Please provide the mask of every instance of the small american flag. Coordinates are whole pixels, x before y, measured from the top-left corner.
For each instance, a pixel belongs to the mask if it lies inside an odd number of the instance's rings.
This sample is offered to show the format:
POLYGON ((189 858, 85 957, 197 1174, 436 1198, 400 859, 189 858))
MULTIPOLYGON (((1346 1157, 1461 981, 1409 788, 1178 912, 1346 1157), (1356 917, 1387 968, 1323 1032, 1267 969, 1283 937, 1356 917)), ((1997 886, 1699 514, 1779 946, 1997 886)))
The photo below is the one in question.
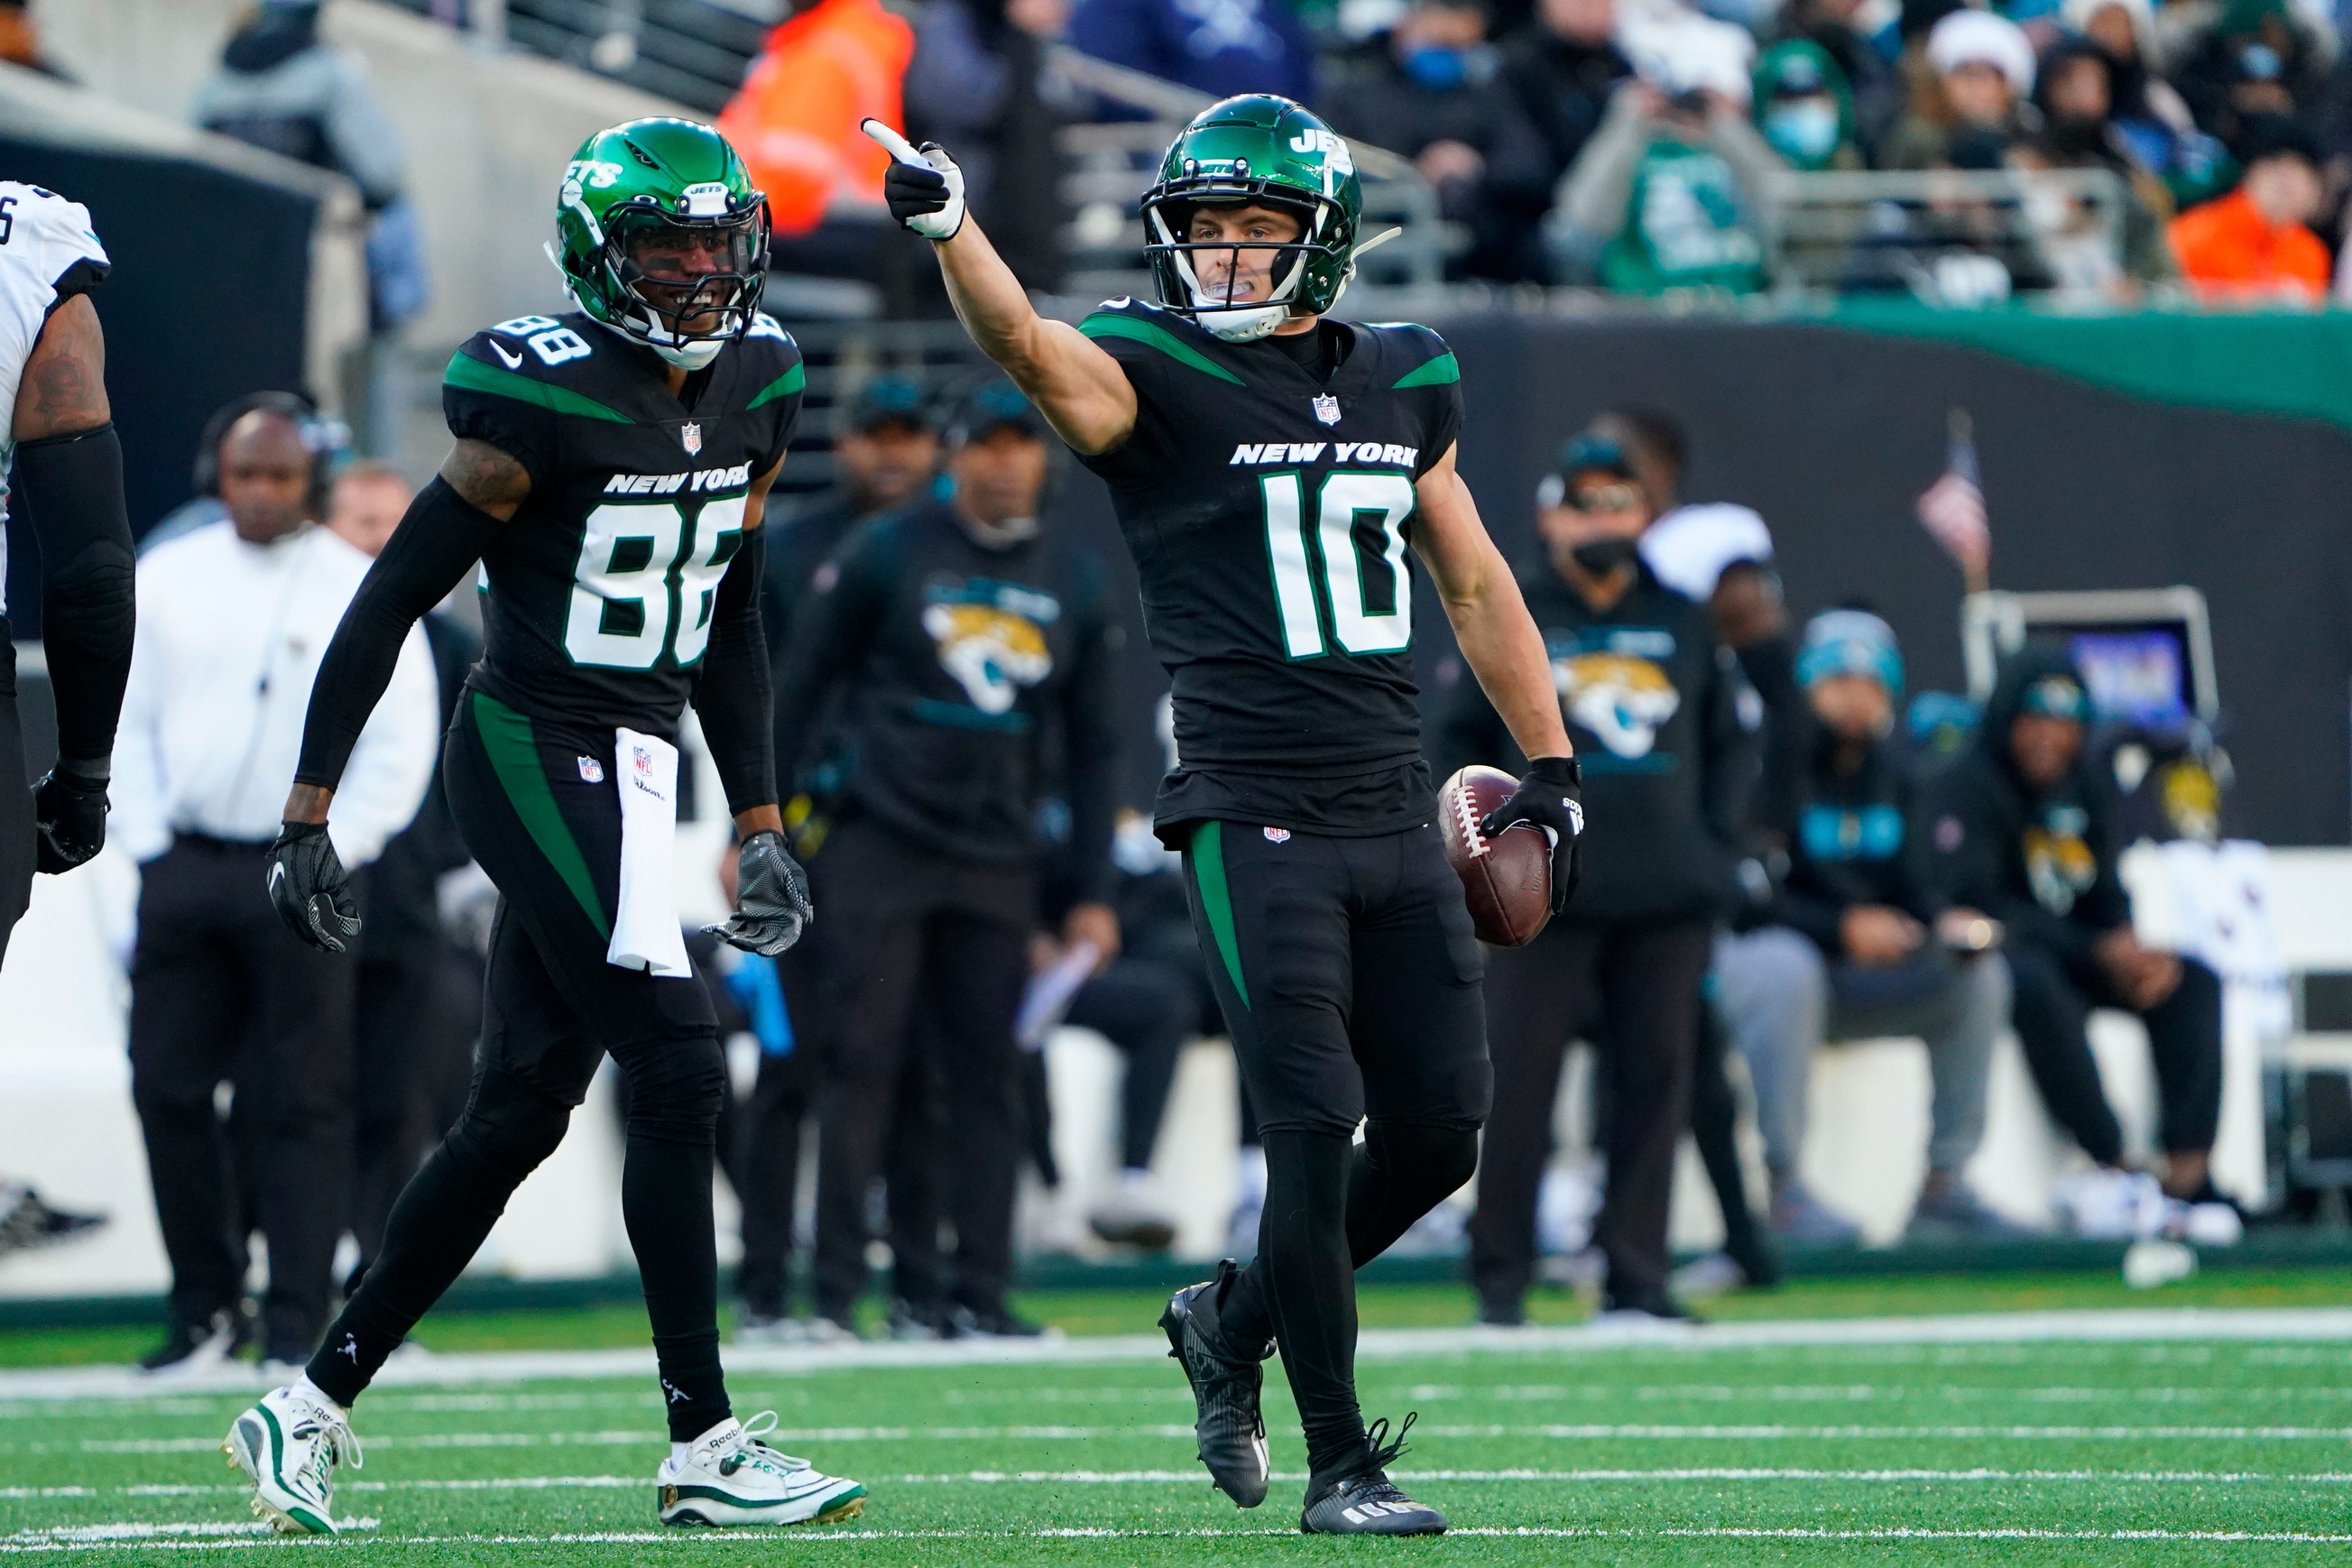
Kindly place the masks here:
POLYGON ((1947 470, 1916 501, 1918 521, 1963 570, 1969 593, 1983 592, 1988 586, 1991 543, 1988 516, 1979 482, 1979 467, 1967 410, 1954 409, 1950 418, 1947 470))

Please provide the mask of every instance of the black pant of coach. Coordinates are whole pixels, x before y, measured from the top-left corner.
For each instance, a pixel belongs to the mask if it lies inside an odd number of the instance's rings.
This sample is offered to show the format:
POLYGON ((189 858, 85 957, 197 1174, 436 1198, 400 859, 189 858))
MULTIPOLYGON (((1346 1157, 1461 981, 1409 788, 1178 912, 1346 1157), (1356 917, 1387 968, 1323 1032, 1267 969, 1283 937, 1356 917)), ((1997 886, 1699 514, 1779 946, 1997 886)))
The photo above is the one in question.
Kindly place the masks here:
POLYGON ((242 1124, 255 1142, 253 1211, 268 1245, 269 1284, 262 1310, 264 1354, 299 1363, 308 1359, 331 1314, 331 1267, 351 1195, 352 1034, 357 964, 352 956, 325 953, 295 939, 281 923, 266 893, 267 846, 184 835, 142 868, 129 1030, 133 1098, 142 1126, 158 1216, 173 1278, 169 1304, 176 1317, 199 1324, 240 1303, 248 1256, 229 1136, 215 1103, 220 1084, 234 1084, 242 1124))
POLYGON ((1487 952, 1486 1013, 1496 1089, 1478 1173, 1478 1207, 1470 1228, 1472 1278, 1484 1302, 1515 1309, 1535 1277, 1537 1196, 1552 1149, 1553 1115, 1566 1048, 1574 1038, 1589 1038, 1599 1047, 1607 1103, 1600 1129, 1607 1163, 1606 1194, 1594 1236, 1607 1260, 1608 1293, 1613 1302, 1636 1302, 1664 1295, 1668 1276, 1667 1223, 1676 1147, 1688 1121, 1703 984, 1712 952, 1713 925, 1702 918, 1665 918, 1589 923, 1556 920, 1528 947, 1487 952))
POLYGON ((1012 1224, 1020 1136, 1014 1025, 1026 981, 1034 883, 1027 868, 964 863, 909 849, 871 822, 855 818, 835 827, 820 858, 818 927, 833 968, 820 1101, 814 1298, 818 1313, 845 1322, 866 1285, 867 1193, 884 1169, 896 1123, 917 1109, 907 1085, 924 1081, 919 1052, 929 1051, 946 1109, 935 1161, 944 1211, 958 1235, 951 1304, 984 1313, 1003 1309, 1012 1269, 1012 1224))

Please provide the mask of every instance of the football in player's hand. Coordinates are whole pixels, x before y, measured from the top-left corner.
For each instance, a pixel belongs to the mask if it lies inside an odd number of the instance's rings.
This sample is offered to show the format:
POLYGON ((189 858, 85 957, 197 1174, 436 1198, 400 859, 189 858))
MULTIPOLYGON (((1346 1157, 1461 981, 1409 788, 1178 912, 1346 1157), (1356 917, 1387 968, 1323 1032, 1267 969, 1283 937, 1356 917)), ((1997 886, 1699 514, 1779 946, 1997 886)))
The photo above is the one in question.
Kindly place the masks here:
POLYGON ((1475 765, 1462 769, 1445 782, 1439 794, 1439 811, 1446 857, 1463 881, 1467 906, 1479 939, 1495 946, 1518 947, 1533 940, 1548 923, 1550 907, 1550 843, 1543 829, 1532 823, 1517 823, 1491 839, 1483 834, 1479 824, 1513 795, 1518 781, 1498 769, 1475 765))

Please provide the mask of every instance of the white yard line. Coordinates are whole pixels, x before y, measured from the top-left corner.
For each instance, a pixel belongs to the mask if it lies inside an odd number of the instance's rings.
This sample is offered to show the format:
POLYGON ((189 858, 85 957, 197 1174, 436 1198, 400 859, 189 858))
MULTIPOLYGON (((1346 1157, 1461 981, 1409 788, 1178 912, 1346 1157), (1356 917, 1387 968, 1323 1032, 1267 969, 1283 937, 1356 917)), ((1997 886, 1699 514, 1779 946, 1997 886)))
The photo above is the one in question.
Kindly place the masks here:
MULTIPOLYGON (((2161 1309, 1968 1314, 1944 1317, 1790 1321, 1680 1327, 1469 1328, 1366 1331, 1360 1339, 1360 1359, 1372 1361, 1475 1352, 1552 1355, 1630 1349, 1701 1352, 1767 1348, 2221 1341, 2352 1342, 2352 1308, 2263 1310, 2161 1309)), ((834 1347, 727 1347, 726 1363, 735 1373, 802 1374, 837 1370, 1102 1363, 1163 1358, 1167 1342, 1158 1334, 1055 1340, 877 1343, 834 1347)), ((379 1374, 376 1386, 430 1386, 654 1375, 651 1352, 635 1349, 438 1355, 395 1361, 379 1374)), ((122 1366, 0 1370, 0 1400, 145 1398, 264 1388, 267 1384, 253 1369, 240 1365, 200 1377, 156 1380, 122 1366)))

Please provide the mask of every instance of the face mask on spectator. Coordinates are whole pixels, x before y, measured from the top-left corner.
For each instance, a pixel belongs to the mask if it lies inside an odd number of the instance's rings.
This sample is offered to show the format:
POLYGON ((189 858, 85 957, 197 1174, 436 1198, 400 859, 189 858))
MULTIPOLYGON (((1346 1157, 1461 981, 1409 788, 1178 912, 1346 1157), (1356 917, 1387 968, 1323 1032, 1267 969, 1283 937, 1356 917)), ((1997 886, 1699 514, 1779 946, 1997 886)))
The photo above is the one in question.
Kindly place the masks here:
POLYGON ((1609 577, 1621 568, 1633 564, 1638 558, 1638 542, 1633 538, 1614 537, 1590 541, 1574 546, 1570 553, 1580 568, 1596 577, 1609 577))
POLYGON ((1838 146, 1841 116, 1836 103, 1825 95, 1784 100, 1767 110, 1762 129, 1768 142, 1792 163, 1803 166, 1816 166, 1826 161, 1838 146))

